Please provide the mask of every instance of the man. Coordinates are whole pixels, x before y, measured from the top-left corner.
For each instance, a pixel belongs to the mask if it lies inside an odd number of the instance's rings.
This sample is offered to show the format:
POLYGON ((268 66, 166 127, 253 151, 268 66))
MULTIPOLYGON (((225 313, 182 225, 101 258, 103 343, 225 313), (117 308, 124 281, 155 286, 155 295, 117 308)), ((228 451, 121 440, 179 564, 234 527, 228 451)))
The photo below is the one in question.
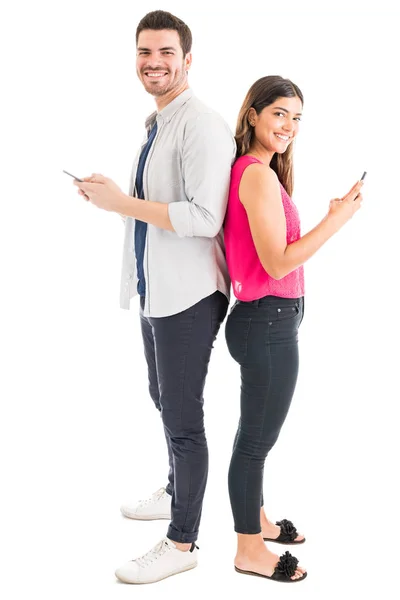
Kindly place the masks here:
POLYGON ((225 259, 222 230, 227 201, 231 167, 236 151, 234 139, 227 125, 220 116, 201 103, 189 88, 187 75, 192 61, 191 49, 192 37, 189 28, 179 19, 165 11, 155 11, 146 15, 139 24, 136 32, 137 54, 137 74, 145 89, 155 98, 157 109, 146 121, 147 136, 134 165, 129 196, 123 194, 114 182, 100 175, 94 175, 83 183, 74 182, 92 203, 99 207, 125 215, 125 234, 120 306, 128 309, 132 295, 140 294, 140 314, 145 356, 148 365, 150 394, 162 417, 169 453, 169 483, 145 502, 120 508, 124 515, 136 519, 171 518, 166 537, 144 556, 130 562, 116 571, 117 578, 126 583, 150 583, 195 567, 197 563, 197 538, 208 468, 208 454, 203 421, 203 392, 212 345, 228 309, 230 284, 225 259))

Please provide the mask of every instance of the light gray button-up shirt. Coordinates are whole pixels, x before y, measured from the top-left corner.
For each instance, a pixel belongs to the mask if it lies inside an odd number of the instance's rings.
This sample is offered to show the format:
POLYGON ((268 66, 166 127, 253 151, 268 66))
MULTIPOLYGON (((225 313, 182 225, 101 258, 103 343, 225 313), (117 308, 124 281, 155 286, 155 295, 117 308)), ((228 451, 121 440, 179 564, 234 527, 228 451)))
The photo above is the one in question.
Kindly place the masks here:
MULTIPOLYGON (((144 269, 146 288, 144 315, 152 317, 165 317, 181 312, 218 290, 225 294, 229 300, 230 283, 225 257, 222 227, 226 210, 229 188, 231 167, 235 156, 236 148, 234 137, 222 117, 207 107, 194 96, 191 90, 187 89, 158 113, 153 113, 146 121, 146 128, 148 132, 156 120, 158 129, 145 164, 143 182, 145 199, 168 204, 169 217, 175 231, 168 231, 148 224, 144 257, 144 269)), ((122 308, 129 309, 131 298, 137 294, 137 279, 134 237, 135 219, 126 216, 121 285, 120 304, 122 308)), ((141 150, 139 150, 132 169, 129 194, 134 197, 136 173, 141 150)))

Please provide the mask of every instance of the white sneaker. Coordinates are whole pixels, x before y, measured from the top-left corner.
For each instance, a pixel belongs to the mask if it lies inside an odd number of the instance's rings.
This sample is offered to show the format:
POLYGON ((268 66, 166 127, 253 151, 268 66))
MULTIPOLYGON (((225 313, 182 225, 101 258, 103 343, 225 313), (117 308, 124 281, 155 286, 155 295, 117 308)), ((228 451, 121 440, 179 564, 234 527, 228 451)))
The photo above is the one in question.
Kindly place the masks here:
POLYGON ((136 505, 123 505, 120 509, 124 516, 132 519, 145 520, 167 519, 171 521, 171 496, 167 493, 165 488, 161 488, 153 494, 149 499, 139 501, 136 505))
POLYGON ((178 550, 173 542, 166 537, 151 550, 141 557, 127 563, 115 572, 116 577, 122 582, 132 584, 140 584, 157 582, 170 576, 195 568, 197 565, 197 547, 194 543, 189 551, 182 551, 178 550))

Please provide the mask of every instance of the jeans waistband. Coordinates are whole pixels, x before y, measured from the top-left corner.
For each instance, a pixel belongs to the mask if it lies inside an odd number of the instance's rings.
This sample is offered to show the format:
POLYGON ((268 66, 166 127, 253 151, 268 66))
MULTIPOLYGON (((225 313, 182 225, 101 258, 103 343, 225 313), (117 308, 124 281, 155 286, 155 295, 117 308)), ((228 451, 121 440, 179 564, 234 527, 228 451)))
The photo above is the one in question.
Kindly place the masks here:
POLYGON ((255 300, 249 301, 245 301, 237 300, 238 303, 243 304, 247 304, 255 306, 264 305, 276 306, 275 305, 283 306, 286 304, 291 307, 295 303, 300 304, 304 301, 304 297, 292 298, 287 298, 275 296, 268 295, 255 300))

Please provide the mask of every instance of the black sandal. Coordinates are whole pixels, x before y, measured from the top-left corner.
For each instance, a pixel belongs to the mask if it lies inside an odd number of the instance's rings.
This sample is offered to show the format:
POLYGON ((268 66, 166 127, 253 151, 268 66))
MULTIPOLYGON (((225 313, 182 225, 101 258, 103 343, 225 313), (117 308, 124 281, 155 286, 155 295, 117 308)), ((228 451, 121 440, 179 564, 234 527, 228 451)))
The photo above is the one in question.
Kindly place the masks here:
POLYGON ((241 570, 235 566, 235 570, 239 573, 243 574, 256 576, 273 580, 283 582, 288 582, 293 583, 304 580, 307 575, 307 571, 300 577, 296 579, 290 579, 295 574, 298 563, 298 559, 290 554, 287 550, 280 558, 279 562, 276 566, 272 576, 269 576, 254 572, 250 571, 241 570))
POLYGON ((268 538, 262 538, 268 542, 274 542, 283 544, 288 545, 295 545, 304 543, 306 540, 304 538, 299 541, 295 541, 295 538, 299 535, 295 527, 292 522, 286 519, 276 522, 276 525, 280 527, 281 529, 280 535, 276 539, 268 538))

